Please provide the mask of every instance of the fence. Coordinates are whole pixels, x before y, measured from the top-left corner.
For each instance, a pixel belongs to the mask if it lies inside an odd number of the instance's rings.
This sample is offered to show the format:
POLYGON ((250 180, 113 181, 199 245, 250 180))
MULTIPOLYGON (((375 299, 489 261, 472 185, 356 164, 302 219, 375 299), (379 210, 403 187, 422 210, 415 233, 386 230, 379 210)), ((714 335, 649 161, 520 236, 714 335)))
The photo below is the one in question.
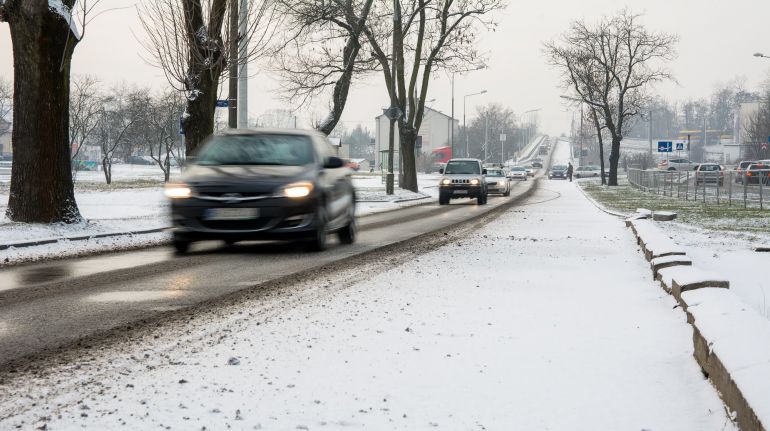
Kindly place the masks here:
POLYGON ((770 169, 760 170, 753 170, 749 173, 741 171, 709 171, 705 172, 691 171, 671 171, 628 169, 628 181, 634 187, 643 191, 688 201, 700 201, 706 203, 724 204, 746 208, 757 208, 761 209, 770 208, 770 189, 770 169))

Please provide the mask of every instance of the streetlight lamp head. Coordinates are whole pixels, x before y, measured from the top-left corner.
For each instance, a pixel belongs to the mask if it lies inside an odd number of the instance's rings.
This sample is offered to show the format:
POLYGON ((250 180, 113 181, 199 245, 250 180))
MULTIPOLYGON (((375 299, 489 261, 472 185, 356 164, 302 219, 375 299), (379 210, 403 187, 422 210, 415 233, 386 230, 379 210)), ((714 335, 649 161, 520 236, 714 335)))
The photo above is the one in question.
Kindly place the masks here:
POLYGON ((762 53, 756 52, 758 53, 754 53, 753 56, 756 57, 764 57, 764 54, 762 53))
POLYGON ((482 90, 480 93, 480 94, 484 94, 487 93, 487 90, 482 90))

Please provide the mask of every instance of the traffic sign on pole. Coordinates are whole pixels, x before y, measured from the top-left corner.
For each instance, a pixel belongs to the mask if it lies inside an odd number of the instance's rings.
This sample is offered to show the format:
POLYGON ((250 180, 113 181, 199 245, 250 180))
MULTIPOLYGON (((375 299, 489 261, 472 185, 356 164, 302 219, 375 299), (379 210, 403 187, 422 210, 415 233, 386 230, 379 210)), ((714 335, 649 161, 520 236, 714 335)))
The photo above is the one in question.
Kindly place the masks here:
POLYGON ((220 108, 224 108, 229 107, 229 101, 227 100, 217 100, 216 103, 216 107, 220 108))
POLYGON ((658 152, 664 153, 668 153, 672 152, 673 148, 672 141, 659 141, 658 144, 658 152))
POLYGON ((681 151, 684 150, 684 143, 678 142, 676 144, 676 149, 677 151, 681 151))

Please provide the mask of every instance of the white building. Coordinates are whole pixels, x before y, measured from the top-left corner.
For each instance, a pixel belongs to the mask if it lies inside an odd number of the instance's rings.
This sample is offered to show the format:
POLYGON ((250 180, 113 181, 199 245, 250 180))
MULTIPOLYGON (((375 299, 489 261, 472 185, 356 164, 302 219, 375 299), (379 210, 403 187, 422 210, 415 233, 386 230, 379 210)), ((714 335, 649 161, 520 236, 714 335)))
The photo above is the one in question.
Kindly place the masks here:
MULTIPOLYGON (((455 144, 459 143, 459 121, 441 112, 426 107, 424 117, 418 135, 418 143, 421 139, 422 146, 417 152, 428 155, 435 149, 446 146, 451 146, 452 132, 452 127, 454 127, 454 134, 455 144)), ((381 159, 382 151, 387 151, 389 142, 389 120, 385 115, 381 115, 376 118, 375 145, 375 170, 382 170, 382 160, 381 159)), ((398 131, 396 128, 394 148, 397 152, 399 148, 399 138, 398 131)))

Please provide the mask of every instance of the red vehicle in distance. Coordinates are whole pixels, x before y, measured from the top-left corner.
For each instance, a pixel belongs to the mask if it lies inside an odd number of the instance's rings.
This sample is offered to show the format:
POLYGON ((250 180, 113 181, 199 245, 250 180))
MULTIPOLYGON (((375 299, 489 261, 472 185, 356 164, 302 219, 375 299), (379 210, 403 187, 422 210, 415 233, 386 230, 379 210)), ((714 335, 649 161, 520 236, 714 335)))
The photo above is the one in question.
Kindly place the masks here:
POLYGON ((439 172, 453 156, 452 148, 448 146, 445 146, 434 149, 431 153, 430 158, 431 156, 430 172, 439 172))

